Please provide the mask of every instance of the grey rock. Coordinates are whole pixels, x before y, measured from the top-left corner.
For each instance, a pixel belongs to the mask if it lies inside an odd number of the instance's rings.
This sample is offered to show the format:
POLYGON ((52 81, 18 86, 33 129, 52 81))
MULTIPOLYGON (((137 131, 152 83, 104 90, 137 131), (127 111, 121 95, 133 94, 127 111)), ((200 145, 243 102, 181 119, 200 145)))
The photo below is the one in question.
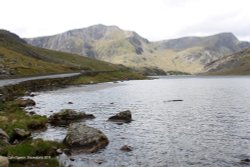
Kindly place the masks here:
POLYGON ((13 139, 22 140, 27 138, 31 136, 31 132, 29 131, 23 130, 25 129, 15 128, 13 132, 13 139))
POLYGON ((0 156, 0 167, 9 167, 9 161, 7 157, 0 156))
POLYGON ((112 116, 108 119, 109 121, 120 122, 128 123, 132 121, 132 117, 131 112, 130 110, 125 110, 127 111, 123 111, 113 116, 112 116))
POLYGON ((94 115, 90 114, 87 114, 83 112, 78 112, 74 110, 70 109, 62 109, 60 112, 56 113, 55 113, 49 117, 49 121, 52 125, 57 126, 63 126, 68 125, 73 122, 81 119, 91 119, 95 118, 94 115))
POLYGON ((83 152, 87 152, 92 153, 97 151, 102 148, 106 147, 106 144, 107 146, 109 142, 108 139, 104 133, 97 129, 80 123, 72 123, 74 124, 70 124, 67 135, 66 136, 64 140, 64 143, 68 145, 71 149, 72 151, 83 152))
POLYGON ((56 152, 58 154, 62 154, 64 152, 60 149, 57 149, 56 152))
POLYGON ((7 133, 0 128, 0 141, 1 141, 0 145, 5 145, 9 144, 9 137, 7 133))

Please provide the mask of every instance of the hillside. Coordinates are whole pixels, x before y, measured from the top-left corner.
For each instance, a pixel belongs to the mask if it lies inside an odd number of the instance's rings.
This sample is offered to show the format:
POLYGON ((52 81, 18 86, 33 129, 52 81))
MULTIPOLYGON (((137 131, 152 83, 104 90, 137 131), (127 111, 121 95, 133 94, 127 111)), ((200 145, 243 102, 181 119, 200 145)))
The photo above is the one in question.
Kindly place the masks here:
POLYGON ((0 77, 16 76, 37 75, 56 73, 61 73, 77 71, 85 69, 90 70, 112 70, 120 68, 119 66, 97 60, 92 59, 74 54, 59 52, 36 47, 30 45, 16 35, 12 33, 5 30, 0 30, 0 77))
POLYGON ((250 48, 249 48, 237 53, 236 53, 232 55, 226 56, 209 64, 205 66, 206 71, 207 69, 207 74, 212 75, 249 75, 250 73, 250 48))
POLYGON ((250 46, 250 43, 240 41, 231 33, 223 33, 205 37, 186 37, 177 39, 160 41, 156 42, 151 42, 132 31, 125 31, 115 26, 95 25, 90 27, 68 31, 67 32, 51 36, 25 39, 29 44, 40 47, 45 48, 79 54, 105 61, 117 64, 121 64, 135 68, 157 68, 166 71, 181 71, 191 73, 199 73, 205 71, 204 67, 205 65, 222 57, 242 50, 250 46))

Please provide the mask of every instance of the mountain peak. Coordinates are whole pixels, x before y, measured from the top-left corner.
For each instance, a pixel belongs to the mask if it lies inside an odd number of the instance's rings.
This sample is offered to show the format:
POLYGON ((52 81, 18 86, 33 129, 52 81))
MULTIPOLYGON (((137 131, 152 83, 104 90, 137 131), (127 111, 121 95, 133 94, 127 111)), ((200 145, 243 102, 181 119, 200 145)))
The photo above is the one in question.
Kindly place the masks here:
POLYGON ((217 37, 223 40, 228 40, 236 42, 239 42, 238 38, 232 33, 230 32, 224 32, 222 33, 216 34, 212 36, 209 37, 217 37))
POLYGON ((168 41, 162 41, 161 44, 163 48, 180 49, 186 49, 191 47, 195 45, 197 46, 206 47, 217 47, 215 48, 221 47, 225 47, 231 48, 234 50, 235 50, 234 45, 239 43, 239 41, 235 35, 233 33, 229 32, 225 32, 221 33, 209 36, 201 37, 184 37, 176 39, 166 40, 168 41))

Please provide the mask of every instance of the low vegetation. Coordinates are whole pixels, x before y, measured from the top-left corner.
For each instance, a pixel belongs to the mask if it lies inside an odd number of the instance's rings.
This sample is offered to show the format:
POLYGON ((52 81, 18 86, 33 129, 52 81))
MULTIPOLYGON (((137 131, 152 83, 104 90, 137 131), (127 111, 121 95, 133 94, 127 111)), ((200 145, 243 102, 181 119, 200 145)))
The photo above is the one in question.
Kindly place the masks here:
POLYGON ((137 73, 135 73, 128 71, 110 71, 112 72, 100 73, 95 73, 85 76, 81 76, 76 79, 72 81, 72 84, 91 84, 95 83, 106 82, 122 80, 129 80, 140 79, 144 79, 146 78, 142 75, 137 73))
POLYGON ((4 156, 14 157, 16 156, 21 157, 25 157, 29 156, 32 157, 41 156, 39 157, 46 156, 55 157, 57 154, 56 150, 60 148, 60 149, 67 148, 61 143, 60 143, 53 141, 45 141, 41 139, 32 139, 34 140, 29 139, 14 145, 9 145, 5 147, 0 150, 0 154, 4 156))
POLYGON ((21 108, 14 102, 16 101, 11 101, 3 103, 0 106, 1 107, 0 114, 0 126, 10 137, 11 138, 13 134, 13 130, 16 128, 21 128, 25 130, 34 130, 47 127, 46 126, 47 119, 45 116, 35 115, 29 115, 21 108))
POLYGON ((178 71, 168 71, 167 70, 166 75, 192 75, 190 73, 178 71))

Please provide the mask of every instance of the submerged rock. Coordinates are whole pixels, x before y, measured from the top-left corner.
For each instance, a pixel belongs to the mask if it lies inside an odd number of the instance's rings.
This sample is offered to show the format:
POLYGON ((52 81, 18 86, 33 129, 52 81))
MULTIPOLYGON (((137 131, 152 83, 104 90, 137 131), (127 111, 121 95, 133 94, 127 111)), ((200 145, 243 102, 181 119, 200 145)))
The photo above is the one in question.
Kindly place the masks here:
POLYGON ((101 164, 105 161, 102 159, 97 159, 93 161, 97 164, 101 164))
POLYGON ((166 102, 180 102, 184 100, 181 99, 177 99, 173 100, 169 100, 166 102))
POLYGON ((250 159, 247 158, 240 161, 240 162, 244 164, 250 164, 250 159))
POLYGON ((128 123, 132 121, 132 117, 131 112, 130 110, 125 110, 127 111, 123 111, 113 116, 112 116, 108 119, 109 121, 120 122, 128 123))
POLYGON ((66 136, 64 140, 64 143, 68 145, 72 150, 73 151, 81 152, 85 152, 92 153, 97 151, 102 148, 106 147, 106 144, 107 146, 109 142, 108 139, 104 133, 97 129, 80 123, 72 123, 74 124, 70 124, 67 135, 66 136))
POLYGON ((17 139, 18 140, 22 140, 27 138, 31 136, 31 132, 29 131, 23 130, 25 129, 15 128, 13 132, 13 140, 17 139))
POLYGON ((9 167, 9 161, 7 157, 0 156, 0 167, 9 167))
POLYGON ((129 152, 133 150, 133 147, 128 145, 125 145, 121 147, 120 150, 122 151, 129 152))
POLYGON ((34 106, 36 104, 34 100, 30 99, 19 99, 15 100, 15 103, 20 107, 34 106))
POLYGON ((49 121, 52 125, 57 126, 63 126, 68 125, 73 122, 81 119, 91 119, 95 118, 94 115, 90 114, 87 114, 83 112, 76 112, 75 110, 69 109, 62 109, 60 112, 56 113, 55 113, 49 117, 49 121))
POLYGON ((7 133, 0 128, 0 146, 3 145, 8 145, 9 143, 9 137, 7 133))

